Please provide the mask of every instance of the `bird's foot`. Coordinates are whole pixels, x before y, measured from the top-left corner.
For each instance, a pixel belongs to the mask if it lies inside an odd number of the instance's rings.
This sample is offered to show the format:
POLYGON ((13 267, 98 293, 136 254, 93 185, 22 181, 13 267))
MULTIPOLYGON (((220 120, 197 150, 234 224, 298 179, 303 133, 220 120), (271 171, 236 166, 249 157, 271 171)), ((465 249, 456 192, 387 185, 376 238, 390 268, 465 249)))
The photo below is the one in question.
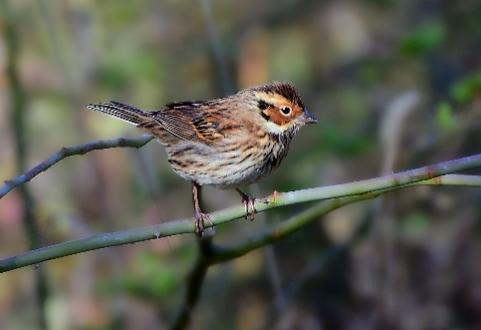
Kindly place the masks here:
POLYGON ((205 223, 206 221, 212 224, 211 220, 209 215, 200 211, 195 211, 194 217, 195 219, 195 232, 198 237, 202 237, 205 229, 205 223))
POLYGON ((242 203, 245 205, 246 214, 245 215, 246 220, 250 220, 251 221, 255 220, 255 213, 257 213, 257 211, 255 207, 255 204, 256 198, 251 197, 244 193, 240 190, 236 189, 239 194, 240 194, 242 203))

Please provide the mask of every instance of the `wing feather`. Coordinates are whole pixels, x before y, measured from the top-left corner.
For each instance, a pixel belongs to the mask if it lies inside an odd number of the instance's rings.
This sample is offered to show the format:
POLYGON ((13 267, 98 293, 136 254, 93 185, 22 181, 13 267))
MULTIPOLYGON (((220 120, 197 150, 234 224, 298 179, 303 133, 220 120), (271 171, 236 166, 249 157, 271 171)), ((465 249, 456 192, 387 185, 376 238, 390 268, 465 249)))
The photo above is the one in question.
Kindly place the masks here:
POLYGON ((213 144, 217 138, 222 137, 221 128, 222 117, 209 112, 209 102, 183 102, 176 103, 168 104, 166 109, 154 113, 153 118, 161 124, 163 128, 176 137, 189 141, 196 142, 200 142, 207 145, 213 144))

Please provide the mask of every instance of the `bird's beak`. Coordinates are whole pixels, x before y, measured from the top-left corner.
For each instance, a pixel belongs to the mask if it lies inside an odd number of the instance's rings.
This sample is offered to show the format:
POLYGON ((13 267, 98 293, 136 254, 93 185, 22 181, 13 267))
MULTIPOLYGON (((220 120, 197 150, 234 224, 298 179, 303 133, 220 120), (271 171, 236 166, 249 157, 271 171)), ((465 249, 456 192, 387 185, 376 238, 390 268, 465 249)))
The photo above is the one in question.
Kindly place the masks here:
POLYGON ((310 112, 305 108, 302 116, 301 119, 304 124, 314 124, 318 123, 318 119, 310 112))

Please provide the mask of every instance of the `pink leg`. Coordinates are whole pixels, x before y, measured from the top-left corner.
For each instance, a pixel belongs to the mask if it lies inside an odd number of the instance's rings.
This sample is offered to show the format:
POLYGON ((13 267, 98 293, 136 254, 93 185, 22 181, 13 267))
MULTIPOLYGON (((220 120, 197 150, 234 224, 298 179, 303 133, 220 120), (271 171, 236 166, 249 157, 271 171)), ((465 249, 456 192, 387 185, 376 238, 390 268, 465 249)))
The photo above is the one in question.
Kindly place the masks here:
POLYGON ((205 225, 205 220, 209 221, 209 216, 205 213, 202 212, 200 205, 200 198, 201 188, 197 183, 193 182, 192 183, 192 190, 193 198, 194 210, 195 224, 195 228, 196 234, 200 237, 201 237, 204 231, 205 225))

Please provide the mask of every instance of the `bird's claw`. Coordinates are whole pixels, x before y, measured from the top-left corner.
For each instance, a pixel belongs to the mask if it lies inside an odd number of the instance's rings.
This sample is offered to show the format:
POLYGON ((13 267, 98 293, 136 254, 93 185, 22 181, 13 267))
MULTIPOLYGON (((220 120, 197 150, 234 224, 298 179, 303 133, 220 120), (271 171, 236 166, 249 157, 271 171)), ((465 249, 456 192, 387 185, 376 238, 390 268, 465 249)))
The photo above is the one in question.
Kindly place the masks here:
POLYGON ((198 237, 202 237, 205 229, 205 223, 206 221, 211 222, 210 217, 208 214, 204 213, 199 211, 200 212, 195 212, 195 232, 198 237))
POLYGON ((244 194, 242 197, 242 202, 245 206, 246 213, 245 216, 246 220, 250 220, 251 221, 255 220, 255 213, 257 213, 257 211, 255 207, 255 204, 256 198, 249 197, 249 196, 244 194))

